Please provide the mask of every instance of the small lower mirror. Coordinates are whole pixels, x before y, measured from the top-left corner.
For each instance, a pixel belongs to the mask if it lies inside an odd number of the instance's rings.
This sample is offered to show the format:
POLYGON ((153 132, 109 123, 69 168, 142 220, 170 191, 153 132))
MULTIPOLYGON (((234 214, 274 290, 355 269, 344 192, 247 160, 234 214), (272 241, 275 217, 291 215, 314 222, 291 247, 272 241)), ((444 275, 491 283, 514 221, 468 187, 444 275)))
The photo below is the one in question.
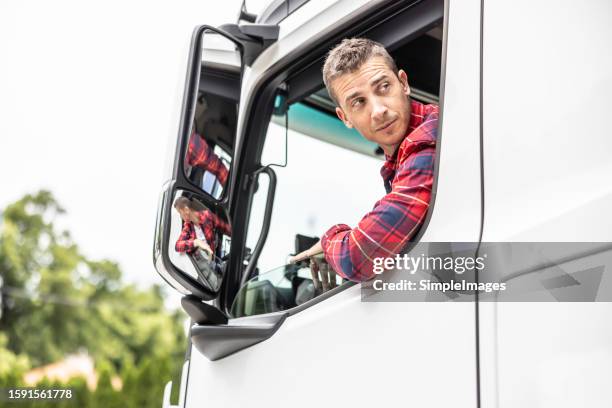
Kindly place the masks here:
POLYGON ((215 294, 219 292, 225 271, 225 265, 229 254, 231 231, 230 225, 225 214, 213 210, 204 205, 202 199, 191 193, 179 189, 174 195, 171 219, 170 241, 168 246, 170 259, 173 265, 200 283, 206 291, 215 294))

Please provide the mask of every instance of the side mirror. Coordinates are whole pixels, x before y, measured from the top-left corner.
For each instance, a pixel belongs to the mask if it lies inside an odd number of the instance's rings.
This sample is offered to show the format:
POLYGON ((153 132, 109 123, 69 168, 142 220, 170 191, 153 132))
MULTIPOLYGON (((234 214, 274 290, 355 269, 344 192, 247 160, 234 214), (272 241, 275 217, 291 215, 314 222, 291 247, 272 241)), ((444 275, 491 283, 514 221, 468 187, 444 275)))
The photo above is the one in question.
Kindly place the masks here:
POLYGON ((165 184, 159 202, 153 250, 154 265, 157 271, 168 284, 186 296, 192 295, 204 301, 214 299, 218 297, 226 277, 231 237, 231 224, 228 213, 230 206, 229 198, 232 176, 232 162, 235 152, 237 123, 243 67, 247 63, 251 62, 278 37, 279 27, 251 24, 245 26, 229 25, 219 28, 204 25, 196 27, 193 33, 187 71, 172 175, 172 179, 165 184), (182 209, 181 199, 186 199, 197 208, 189 210, 197 214, 191 217, 182 209), (208 222, 200 222, 195 219, 214 219, 212 231, 207 230, 208 222), (206 244, 194 244, 195 240, 206 244))
POLYGON ((172 178, 164 187, 159 204, 153 255, 156 269, 166 282, 184 295, 192 295, 203 300, 214 300, 219 294, 225 274, 225 264, 229 254, 229 245, 231 230, 226 208, 221 202, 228 188, 236 129, 242 67, 243 46, 238 39, 222 30, 204 25, 196 27, 192 36, 172 178), (177 205, 177 201, 186 200, 194 207, 191 219, 187 216, 182 204, 177 205), (202 219, 201 223, 195 221, 198 216, 202 219), (195 240, 206 245, 194 244, 195 240))
POLYGON ((240 41, 224 31, 208 26, 200 26, 194 31, 184 96, 174 173, 177 186, 184 188, 196 188, 213 201, 220 201, 227 189, 234 151, 241 83, 243 47, 240 41))

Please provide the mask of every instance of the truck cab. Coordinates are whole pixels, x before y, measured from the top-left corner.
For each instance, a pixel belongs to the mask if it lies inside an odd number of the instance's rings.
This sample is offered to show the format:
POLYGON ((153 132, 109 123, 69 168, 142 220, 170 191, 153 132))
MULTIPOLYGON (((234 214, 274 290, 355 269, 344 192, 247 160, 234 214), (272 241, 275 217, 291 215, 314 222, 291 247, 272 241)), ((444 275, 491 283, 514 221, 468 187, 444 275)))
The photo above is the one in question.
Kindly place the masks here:
MULTIPOLYGON (((610 6, 599 4, 587 9, 566 1, 558 18, 544 20, 548 7, 522 1, 503 4, 478 1, 322 1, 274 1, 259 17, 242 12, 241 21, 216 27, 201 25, 193 33, 172 167, 160 195, 153 252, 155 268, 168 284, 183 295, 182 306, 191 318, 179 407, 310 406, 317 403, 340 406, 437 406, 484 407, 539 406, 610 405, 612 398, 599 379, 612 375, 612 304, 481 302, 476 294, 467 302, 440 301, 432 302, 364 301, 362 286, 331 273, 318 281, 306 263, 288 264, 288 257, 310 247, 328 227, 340 222, 355 225, 385 193, 379 171, 384 159, 381 148, 344 126, 335 113, 335 104, 324 87, 321 71, 326 52, 343 38, 366 37, 382 43, 400 67, 407 72, 413 100, 440 107, 433 192, 427 218, 404 252, 420 251, 434 243, 471 242, 474 253, 484 242, 552 241, 594 243, 569 247, 556 262, 568 271, 602 264, 612 252, 612 217, 599 218, 612 203, 612 190, 606 181, 612 173, 606 154, 612 151, 602 115, 585 123, 569 116, 574 111, 562 103, 561 85, 570 70, 588 69, 591 75, 573 90, 574 108, 582 101, 593 101, 595 112, 604 112, 612 86, 605 73, 611 68, 609 30, 600 17, 610 6), (590 157, 575 156, 574 134, 589 129, 590 157), (564 28, 574 10, 591 20, 571 36, 564 28), (554 52, 560 43, 583 57, 569 60, 554 52), (573 188, 586 178, 578 198, 573 188), (584 368, 583 375, 559 366, 584 368), (562 388, 569 383, 581 384, 579 388, 562 388)), ((533 275, 547 266, 527 265, 533 275)))

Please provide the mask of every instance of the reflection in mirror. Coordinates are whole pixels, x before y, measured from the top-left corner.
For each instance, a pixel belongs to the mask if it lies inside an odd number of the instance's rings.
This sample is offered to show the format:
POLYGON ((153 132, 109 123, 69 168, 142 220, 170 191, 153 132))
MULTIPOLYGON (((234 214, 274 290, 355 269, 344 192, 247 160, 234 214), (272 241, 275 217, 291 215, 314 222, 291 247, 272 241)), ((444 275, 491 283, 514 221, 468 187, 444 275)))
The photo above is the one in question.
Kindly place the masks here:
POLYGON ((184 155, 185 176, 203 191, 216 199, 220 198, 226 185, 231 163, 237 119, 237 110, 240 88, 240 55, 234 43, 221 35, 211 31, 205 30, 202 35, 202 58, 194 120, 184 155))
POLYGON ((175 194, 173 202, 173 210, 171 216, 171 226, 169 248, 170 259, 173 265, 201 283, 204 287, 213 292, 218 292, 221 285, 225 267, 225 263, 228 259, 230 246, 231 228, 225 216, 214 212, 205 206, 198 198, 187 192, 179 190, 175 194))
POLYGON ((251 279, 240 289, 235 298, 231 308, 231 317, 242 317, 287 310, 300 305, 342 284, 344 280, 333 271, 327 263, 313 259, 296 264, 289 264, 269 271, 251 279), (318 266, 313 268, 313 262, 318 266))

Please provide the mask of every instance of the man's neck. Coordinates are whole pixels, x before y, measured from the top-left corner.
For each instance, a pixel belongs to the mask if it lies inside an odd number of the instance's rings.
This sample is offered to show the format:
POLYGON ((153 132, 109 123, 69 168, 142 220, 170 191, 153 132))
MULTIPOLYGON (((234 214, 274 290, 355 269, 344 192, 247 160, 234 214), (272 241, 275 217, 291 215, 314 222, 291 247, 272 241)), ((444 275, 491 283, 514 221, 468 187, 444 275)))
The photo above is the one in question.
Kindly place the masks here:
MULTIPOLYGON (((420 120, 416 117, 412 115, 413 111, 413 104, 420 106, 424 105, 409 98, 408 97, 409 107, 408 113, 409 119, 408 126, 404 133, 407 136, 419 125, 422 120, 420 120)), ((396 151, 401 144, 401 142, 394 145, 380 145, 384 152, 386 157, 393 157, 396 151)))
POLYGON ((395 153, 397 149, 401 143, 396 143, 398 144, 390 145, 380 145, 386 157, 392 157, 395 153))

